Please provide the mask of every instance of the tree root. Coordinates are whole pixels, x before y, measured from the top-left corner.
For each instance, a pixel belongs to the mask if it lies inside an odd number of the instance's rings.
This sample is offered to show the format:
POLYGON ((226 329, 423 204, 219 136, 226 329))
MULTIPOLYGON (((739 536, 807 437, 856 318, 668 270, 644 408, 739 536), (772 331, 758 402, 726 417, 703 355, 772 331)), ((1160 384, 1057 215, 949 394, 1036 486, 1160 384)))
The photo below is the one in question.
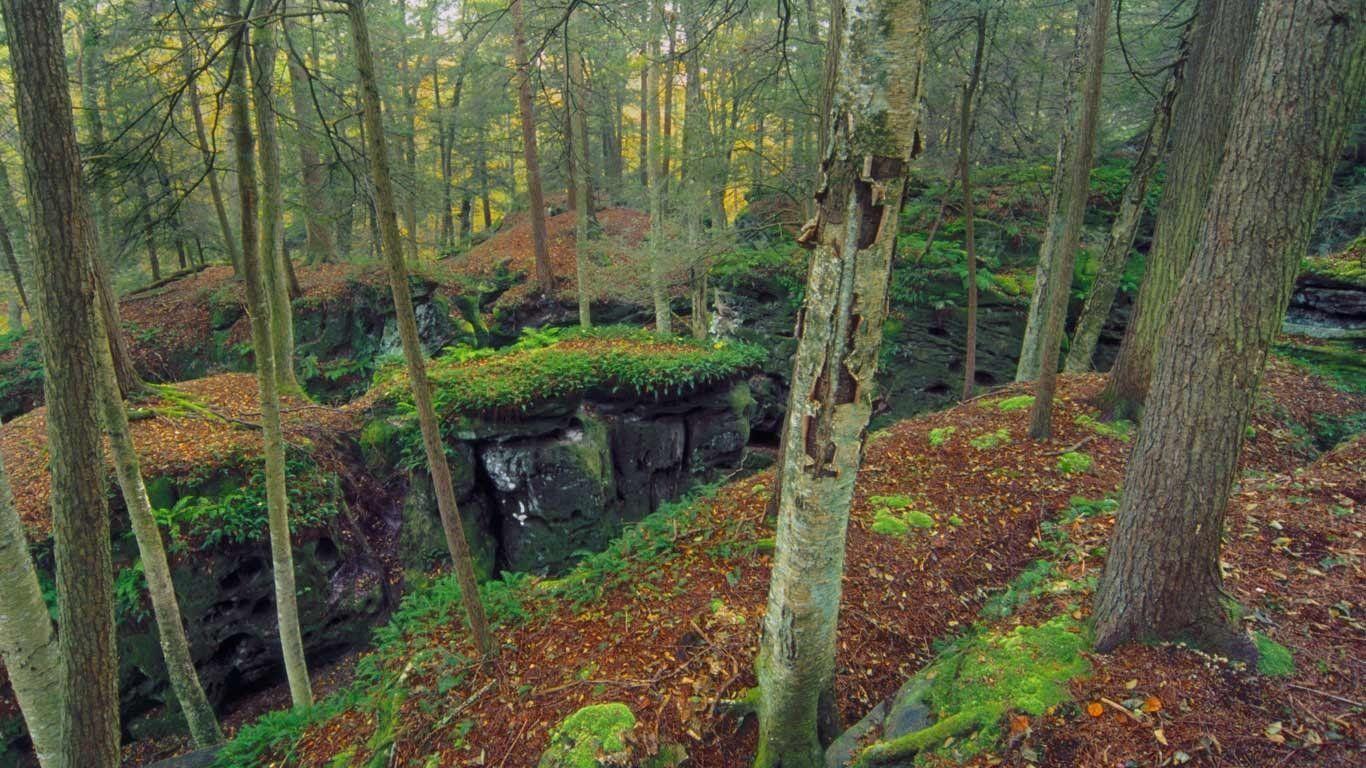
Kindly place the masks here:
POLYGON ((997 720, 1003 715, 1003 709, 998 705, 987 705, 978 708, 953 714, 923 729, 906 734, 890 741, 876 743, 866 748, 851 765, 851 768, 870 768, 910 758, 953 737, 980 728, 997 720))

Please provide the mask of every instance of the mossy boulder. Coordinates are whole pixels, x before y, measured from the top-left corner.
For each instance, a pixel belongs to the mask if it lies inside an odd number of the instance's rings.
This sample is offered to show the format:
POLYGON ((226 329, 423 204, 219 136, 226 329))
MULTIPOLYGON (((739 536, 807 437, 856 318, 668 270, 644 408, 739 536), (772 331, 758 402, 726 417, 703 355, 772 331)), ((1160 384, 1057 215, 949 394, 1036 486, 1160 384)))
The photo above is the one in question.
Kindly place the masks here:
POLYGON ((636 718, 626 705, 613 702, 587 706, 573 713, 552 730, 550 744, 539 762, 539 768, 605 768, 609 766, 627 766, 633 763, 633 750, 628 740, 636 725, 636 718))

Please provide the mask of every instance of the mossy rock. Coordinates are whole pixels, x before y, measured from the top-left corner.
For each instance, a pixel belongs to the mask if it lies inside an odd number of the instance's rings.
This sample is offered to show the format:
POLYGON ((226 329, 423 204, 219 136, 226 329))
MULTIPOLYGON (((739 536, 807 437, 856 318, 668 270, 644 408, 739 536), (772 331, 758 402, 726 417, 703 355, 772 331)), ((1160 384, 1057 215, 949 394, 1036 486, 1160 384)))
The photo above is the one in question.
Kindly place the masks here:
POLYGON ((587 706, 570 715, 551 731, 550 745, 539 760, 539 768, 606 768, 610 766, 628 766, 633 764, 633 750, 628 739, 636 724, 636 718, 626 705, 615 702, 587 706))

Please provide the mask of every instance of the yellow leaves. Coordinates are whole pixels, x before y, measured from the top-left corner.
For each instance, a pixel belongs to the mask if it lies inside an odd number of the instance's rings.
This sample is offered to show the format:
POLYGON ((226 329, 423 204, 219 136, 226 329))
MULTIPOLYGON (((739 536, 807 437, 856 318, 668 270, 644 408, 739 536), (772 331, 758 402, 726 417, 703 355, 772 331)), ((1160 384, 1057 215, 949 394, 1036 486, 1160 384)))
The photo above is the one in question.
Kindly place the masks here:
POLYGON ((1149 695, 1144 701, 1141 708, 1144 713, 1154 713, 1160 711, 1163 707, 1161 700, 1158 697, 1149 695))

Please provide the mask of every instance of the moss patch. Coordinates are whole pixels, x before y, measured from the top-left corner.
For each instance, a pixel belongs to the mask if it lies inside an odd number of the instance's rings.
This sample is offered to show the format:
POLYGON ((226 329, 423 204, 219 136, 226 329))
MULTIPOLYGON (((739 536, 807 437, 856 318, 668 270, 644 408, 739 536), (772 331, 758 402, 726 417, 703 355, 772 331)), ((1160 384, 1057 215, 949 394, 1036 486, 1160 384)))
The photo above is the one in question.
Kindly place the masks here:
POLYGON ((539 762, 539 768, 596 768, 607 765, 620 765, 624 759, 629 758, 630 750, 625 738, 636 727, 636 719, 628 707, 622 703, 612 702, 587 706, 573 713, 551 731, 551 743, 539 762))
POLYGON ((1092 457, 1085 453, 1074 451, 1069 451, 1060 456, 1058 462, 1058 469, 1065 474, 1078 474, 1088 472, 1091 470, 1094 464, 1092 457))
POLYGON ((1258 654, 1257 666, 1258 672, 1266 676, 1274 677, 1289 676, 1296 670, 1292 654, 1290 650, 1261 632, 1257 632, 1253 635, 1258 654))
POLYGON ((1098 419, 1088 414, 1079 414, 1074 418, 1074 423, 1101 436, 1128 442, 1131 438, 1134 426, 1133 422, 1121 419, 1107 422, 1098 419))
POLYGON ((1010 441, 1011 435, 1007 429, 1002 428, 993 432, 984 434, 973 438, 969 441, 971 446, 978 450, 989 450, 1000 446, 1010 441))
POLYGON ((1009 412, 1023 410, 1031 408, 1036 398, 1032 395, 1019 395, 1012 397, 1006 398, 1000 401, 996 404, 998 409, 1003 412, 1009 412))
POLYGON ((944 427, 934 428, 929 431, 928 439, 931 447, 939 447, 949 440, 957 430, 955 426, 946 426, 944 427))

